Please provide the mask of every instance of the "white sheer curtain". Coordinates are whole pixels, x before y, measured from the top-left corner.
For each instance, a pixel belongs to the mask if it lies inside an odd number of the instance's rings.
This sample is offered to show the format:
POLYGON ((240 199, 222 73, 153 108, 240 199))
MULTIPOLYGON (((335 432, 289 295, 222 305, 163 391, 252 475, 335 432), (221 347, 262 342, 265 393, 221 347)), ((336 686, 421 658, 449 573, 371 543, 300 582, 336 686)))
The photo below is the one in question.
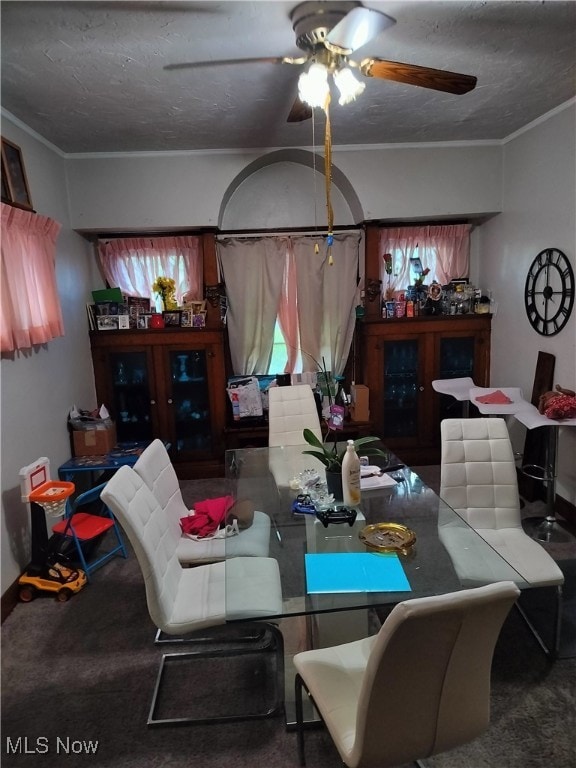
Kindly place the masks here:
POLYGON ((332 249, 333 264, 329 265, 328 246, 325 238, 311 235, 267 236, 256 238, 223 238, 216 243, 228 299, 228 331, 233 369, 236 374, 267 373, 270 362, 274 338, 274 329, 277 318, 289 352, 286 372, 292 372, 300 348, 304 372, 315 372, 324 360, 327 369, 338 375, 343 372, 349 353, 355 325, 355 308, 359 300, 358 282, 360 232, 335 234, 332 249), (315 253, 315 244, 319 244, 319 254, 315 253))
POLYGON ((104 277, 111 287, 118 287, 127 295, 146 298, 150 297, 153 305, 156 299, 151 287, 158 276, 173 278, 175 282, 177 302, 182 303, 183 295, 192 300, 203 300, 203 267, 202 238, 197 236, 167 236, 148 238, 122 238, 100 241, 98 245, 98 253, 104 277))
POLYGON ((379 236, 380 274, 383 291, 389 288, 393 290, 402 290, 411 283, 410 258, 418 257, 424 269, 428 268, 430 272, 428 282, 434 279, 444 285, 455 279, 467 277, 469 272, 470 224, 449 225, 380 228, 379 236), (392 255, 392 274, 388 275, 385 271, 384 256, 387 252, 392 255))
POLYGON ((282 237, 265 237, 261 238, 227 238, 216 241, 217 252, 226 288, 228 303, 227 324, 232 365, 234 373, 239 375, 267 372, 271 357, 274 338, 274 331, 283 285, 287 248, 287 239, 282 237))
POLYGON ((317 371, 316 361, 325 363, 327 369, 339 376, 344 370, 352 341, 355 324, 355 308, 359 302, 358 281, 360 232, 335 234, 332 249, 333 265, 328 264, 328 248, 326 239, 306 235, 289 237, 296 265, 298 321, 302 354, 303 371, 317 371), (314 247, 317 242, 320 248, 319 254, 314 254, 314 247))

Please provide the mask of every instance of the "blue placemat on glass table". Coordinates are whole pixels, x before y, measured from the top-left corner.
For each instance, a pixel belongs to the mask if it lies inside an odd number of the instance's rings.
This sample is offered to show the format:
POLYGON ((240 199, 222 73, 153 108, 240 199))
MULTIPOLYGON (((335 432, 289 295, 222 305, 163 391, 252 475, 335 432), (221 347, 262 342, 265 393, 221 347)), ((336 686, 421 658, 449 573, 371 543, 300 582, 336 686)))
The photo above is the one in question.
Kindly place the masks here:
POLYGON ((326 553, 322 554, 305 554, 307 594, 370 592, 385 592, 412 591, 401 563, 396 553, 326 553))

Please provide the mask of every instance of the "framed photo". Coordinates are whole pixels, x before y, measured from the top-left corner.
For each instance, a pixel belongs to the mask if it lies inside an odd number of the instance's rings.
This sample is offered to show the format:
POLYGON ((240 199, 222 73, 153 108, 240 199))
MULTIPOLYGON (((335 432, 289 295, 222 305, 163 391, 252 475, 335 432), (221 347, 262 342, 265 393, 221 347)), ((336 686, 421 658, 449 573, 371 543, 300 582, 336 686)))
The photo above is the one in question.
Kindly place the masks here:
POLYGON ((118 328, 121 329, 128 329, 130 328, 129 317, 128 315, 118 315, 118 328))
POLYGON ((139 312, 136 317, 136 325, 137 329, 149 329, 149 324, 151 313, 139 312))
POLYGON ((119 326, 119 315, 103 315, 101 316, 97 316, 97 327, 99 331, 117 330, 119 326))
POLYGON ((193 326, 193 314, 191 309, 184 309, 181 311, 180 322, 180 326, 189 328, 193 326))
POLYGON ((202 312, 206 311, 206 301, 192 301, 187 305, 192 311, 192 315, 198 315, 202 312))
POLYGON ((204 311, 199 313, 192 316, 192 326, 196 328, 204 328, 206 324, 206 311, 204 311))
POLYGON ((20 148, 16 145, 6 139, 1 138, 1 174, 2 182, 1 187, 2 201, 9 203, 28 210, 32 210, 32 205, 24 166, 20 148))
POLYGON ((172 310, 168 311, 164 311, 162 314, 164 321, 166 327, 180 327, 181 323, 181 310, 172 310))

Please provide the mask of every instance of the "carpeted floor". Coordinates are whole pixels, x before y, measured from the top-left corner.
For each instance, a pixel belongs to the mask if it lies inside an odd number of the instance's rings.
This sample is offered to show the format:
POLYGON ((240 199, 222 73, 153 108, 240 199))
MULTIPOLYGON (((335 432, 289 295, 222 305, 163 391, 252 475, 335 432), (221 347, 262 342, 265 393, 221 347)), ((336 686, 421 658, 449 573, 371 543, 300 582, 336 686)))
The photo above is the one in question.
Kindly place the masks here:
MULTIPOLYGON (((282 718, 241 723, 150 730, 145 725, 161 652, 153 643, 154 629, 147 612, 142 577, 132 553, 128 560, 115 559, 95 574, 93 583, 68 603, 60 604, 49 598, 18 605, 2 626, 2 765, 17 768, 97 766, 104 768, 231 768, 260 766, 297 767, 295 735, 286 731, 282 718)), ((576 763, 576 657, 548 662, 515 610, 507 619, 496 649, 493 669, 492 724, 488 732, 472 743, 426 761, 433 768, 572 768, 576 763)), ((187 691, 186 705, 203 709, 230 706, 246 708, 253 703, 267 672, 252 662, 243 665, 213 662, 194 665, 187 680, 180 678, 178 688, 187 691)), ((337 768, 341 763, 328 735, 322 728, 307 732, 306 749, 309 768, 337 768)), ((567 574, 565 623, 569 630, 565 643, 572 643, 576 621, 576 570, 574 557, 558 561, 567 574)), ((187 502, 217 494, 226 484, 217 481, 189 481, 183 485, 187 502)))

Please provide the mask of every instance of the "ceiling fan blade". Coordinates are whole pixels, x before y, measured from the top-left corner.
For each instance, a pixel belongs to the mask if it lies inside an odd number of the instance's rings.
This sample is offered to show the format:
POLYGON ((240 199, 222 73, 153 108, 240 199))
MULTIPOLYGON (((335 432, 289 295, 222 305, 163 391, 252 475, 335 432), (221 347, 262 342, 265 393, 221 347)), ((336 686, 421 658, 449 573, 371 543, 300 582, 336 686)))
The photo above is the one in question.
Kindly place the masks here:
POLYGON ((288 123, 302 122, 312 117, 313 111, 310 106, 301 100, 299 96, 297 96, 293 104, 287 119, 288 123))
POLYGON ((184 69, 199 68, 203 68, 213 66, 224 66, 222 65, 235 66, 245 64, 263 63, 278 64, 284 63, 293 64, 300 64, 305 62, 308 57, 302 57, 297 59, 285 57, 266 57, 262 58, 249 58, 239 59, 217 60, 202 61, 194 62, 185 62, 165 65, 163 69, 168 71, 184 69))
POLYGON ((394 25, 396 20, 382 12, 362 7, 353 8, 329 33, 324 42, 326 47, 333 52, 344 55, 348 55, 379 35, 385 29, 394 25))
POLYGON ((361 71, 365 76, 380 78, 459 95, 469 92, 476 86, 477 81, 476 77, 421 66, 378 59, 364 59, 359 66, 361 71))

